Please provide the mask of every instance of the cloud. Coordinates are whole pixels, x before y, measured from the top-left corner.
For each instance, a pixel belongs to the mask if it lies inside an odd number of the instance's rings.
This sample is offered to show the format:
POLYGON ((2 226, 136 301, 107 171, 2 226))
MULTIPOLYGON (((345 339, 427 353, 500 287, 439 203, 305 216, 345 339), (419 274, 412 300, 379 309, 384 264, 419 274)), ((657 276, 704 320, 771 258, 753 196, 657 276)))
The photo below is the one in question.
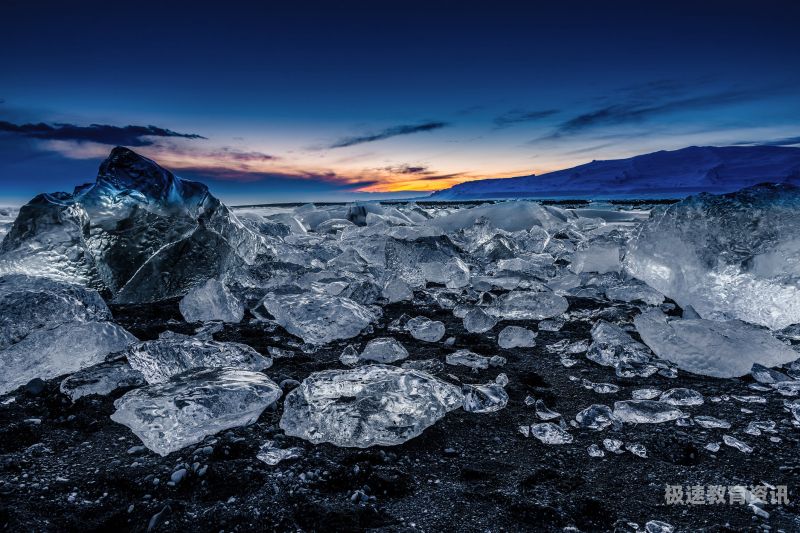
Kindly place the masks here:
POLYGON ((580 114, 562 122, 555 130, 543 139, 555 139, 579 134, 597 127, 622 125, 641 122, 657 116, 696 110, 701 110, 748 101, 755 97, 764 95, 766 91, 726 91, 703 95, 676 97, 675 93, 678 89, 668 84, 669 92, 662 85, 656 85, 647 90, 632 91, 626 101, 609 104, 585 113, 580 114))
POLYGON ((348 177, 331 171, 315 172, 300 171, 296 172, 287 172, 277 171, 273 172, 253 171, 219 167, 205 166, 187 166, 173 169, 177 175, 194 179, 209 179, 223 181, 244 183, 261 182, 283 183, 300 182, 308 182, 317 184, 333 190, 354 190, 375 185, 381 182, 373 179, 365 179, 359 176, 348 177))
POLYGON ((549 109, 545 110, 530 111, 524 110, 511 110, 495 118, 494 122, 497 128, 501 128, 520 123, 536 121, 552 116, 559 113, 559 110, 555 109, 549 109))
POLYGON ((384 167, 382 170, 389 172, 393 174, 402 174, 421 175, 430 174, 431 170, 427 166, 421 165, 413 165, 404 164, 400 165, 384 167))
POLYGON ((339 140, 330 145, 329 148, 340 148, 378 141, 393 137, 431 131, 443 128, 450 124, 438 121, 432 121, 414 125, 401 125, 388 128, 376 133, 358 136, 348 137, 339 140))
POLYGON ((738 146, 741 145, 751 145, 774 146, 789 146, 800 145, 800 135, 795 137, 788 137, 779 139, 775 139, 766 141, 741 141, 733 144, 738 146))
POLYGON ((97 124, 82 126, 71 124, 58 124, 36 123, 16 124, 5 121, 0 121, 0 133, 7 133, 41 140, 91 142, 108 145, 121 145, 133 147, 151 146, 156 142, 152 139, 156 137, 167 138, 205 139, 205 137, 195 134, 181 133, 155 126, 138 126, 134 125, 122 126, 116 126, 97 124))

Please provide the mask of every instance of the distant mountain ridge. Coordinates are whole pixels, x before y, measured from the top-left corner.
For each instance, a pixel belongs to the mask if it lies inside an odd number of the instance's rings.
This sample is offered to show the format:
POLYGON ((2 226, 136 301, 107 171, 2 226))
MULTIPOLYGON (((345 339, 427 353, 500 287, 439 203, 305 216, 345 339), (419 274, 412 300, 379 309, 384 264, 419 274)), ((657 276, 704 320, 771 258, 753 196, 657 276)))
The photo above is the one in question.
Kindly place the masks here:
POLYGON ((434 193, 427 200, 452 200, 518 198, 571 198, 680 197, 699 192, 721 193, 734 191, 763 182, 791 183, 800 186, 800 147, 754 146, 705 147, 694 146, 672 151, 660 151, 624 159, 595 161, 574 167, 545 174, 499 179, 488 179, 462 183, 434 193))

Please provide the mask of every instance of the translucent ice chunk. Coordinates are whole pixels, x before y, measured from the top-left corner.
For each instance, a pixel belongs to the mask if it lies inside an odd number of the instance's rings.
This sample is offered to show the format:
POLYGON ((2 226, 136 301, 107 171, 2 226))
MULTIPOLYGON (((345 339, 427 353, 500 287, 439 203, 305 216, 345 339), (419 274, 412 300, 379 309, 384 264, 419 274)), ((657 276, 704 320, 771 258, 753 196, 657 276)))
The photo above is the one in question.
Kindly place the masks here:
POLYGON ((603 439, 603 445, 606 450, 614 453, 619 454, 623 453, 622 449, 623 441, 616 439, 611 438, 603 439))
POLYGON ((628 423, 661 423, 677 419, 683 417, 684 413, 675 407, 667 403, 653 400, 627 400, 615 402, 613 412, 614 416, 623 422, 628 423))
POLYGON ((648 388, 643 389, 637 389, 632 392, 632 398, 639 400, 650 400, 655 398, 659 396, 662 391, 658 389, 648 388))
POLYGON ((201 441, 207 436, 226 429, 247 425, 256 421, 264 409, 276 401, 282 395, 280 387, 263 374, 246 370, 230 369, 195 369, 176 376, 167 382, 129 391, 115 402, 116 411, 111 415, 112 420, 129 427, 149 449, 163 456, 201 441))
POLYGON ((483 333, 492 329, 496 325, 497 321, 495 318, 489 315, 482 308, 475 307, 466 314, 463 321, 465 329, 472 333, 483 333))
POLYGON ((727 429, 731 427, 730 422, 710 416, 704 415, 694 416, 694 421, 700 426, 706 429, 714 429, 718 428, 723 429, 727 429))
POLYGON ((666 522, 655 520, 650 520, 645 525, 645 533, 674 533, 674 526, 666 522))
POLYGON ((413 292, 407 283, 406 283, 401 279, 397 277, 393 277, 384 285, 382 293, 383 297, 387 299, 389 303, 394 303, 413 299, 413 292))
POLYGON ((750 372, 754 379, 760 383, 767 384, 772 384, 787 381, 791 381, 791 378, 787 375, 759 364, 758 363, 754 363, 751 368, 750 372))
POLYGON ((723 442, 727 445, 731 447, 735 448, 744 453, 751 453, 754 449, 748 445, 740 440, 732 436, 728 435, 723 435, 723 442))
POLYGON ((69 397, 73 402, 81 397, 94 394, 99 395, 106 395, 120 388, 145 386, 146 382, 143 375, 134 369, 125 361, 114 361, 100 364, 80 370, 64 379, 60 385, 60 391, 69 397))
POLYGON ((445 324, 439 321, 433 321, 423 316, 418 316, 409 320, 406 324, 406 328, 415 339, 431 342, 438 342, 445 335, 445 324))
POLYGON ((593 404, 580 412, 574 417, 581 428, 599 431, 611 425, 616 420, 610 407, 600 404, 593 404))
POLYGON ((535 410, 537 417, 543 420, 550 420, 561 417, 561 414, 551 410, 546 405, 543 400, 539 399, 535 401, 535 410))
POLYGON ((141 372, 149 384, 166 382, 172 376, 193 368, 204 367, 211 368, 228 367, 254 371, 266 369, 272 365, 272 358, 263 356, 249 346, 239 343, 225 342, 189 337, 161 338, 156 340, 141 342, 130 346, 127 353, 127 358, 132 368, 141 372))
POLYGON ((178 304, 182 315, 187 322, 222 321, 236 324, 242 320, 244 312, 244 305, 230 292, 226 286, 214 279, 210 279, 204 284, 196 287, 188 292, 178 304))
POLYGON ((297 447, 283 448, 276 446, 274 440, 267 440, 260 448, 256 456, 256 458, 271 466, 275 466, 282 461, 292 459, 299 458, 302 454, 302 449, 297 447))
POLYGON ((500 333, 498 337, 498 344, 501 348, 508 349, 520 347, 531 347, 535 346, 536 332, 517 326, 506 326, 500 333))
POLYGON ((138 341, 135 337, 120 326, 105 322, 70 322, 51 329, 39 329, 29 334, 23 339, 0 352, 0 395, 22 385, 34 378, 48 379, 64 374, 68 374, 104 361, 107 355, 124 350, 128 345, 138 341))
POLYGON ((446 363, 450 365, 461 365, 476 369, 487 369, 490 364, 490 358, 485 357, 465 349, 462 349, 450 354, 446 355, 446 363))
POLYGON ((590 360, 601 365, 614 367, 622 363, 647 363, 650 359, 650 352, 648 348, 634 339, 619 327, 603 320, 597 320, 591 331, 593 341, 588 350, 586 357, 590 360))
POLYGON ((591 444, 588 448, 587 446, 587 451, 590 457, 601 457, 605 456, 605 452, 596 444, 591 444))
POLYGON ((699 392, 686 388, 674 388, 668 390, 661 394, 660 401, 676 406, 693 406, 702 405, 704 402, 704 398, 699 392))
POLYGON ((604 292, 609 299, 627 302, 631 302, 640 301, 650 305, 660 305, 664 300, 664 296, 659 292, 645 284, 635 279, 632 279, 621 284, 607 288, 604 292))
POLYGON ((797 359, 797 353, 762 329, 739 321, 725 321, 668 319, 659 309, 651 309, 635 318, 634 323, 643 340, 658 356, 677 364, 679 368, 693 373, 718 377, 738 377, 749 373, 754 362, 769 367, 781 365, 797 359))
POLYGON ((585 250, 576 251, 573 256, 572 263, 570 267, 572 271, 576 273, 587 272, 596 272, 600 273, 613 272, 618 272, 621 267, 619 246, 609 243, 598 243, 588 246, 585 250))
POLYGON ((391 337, 383 337, 370 340, 358 358, 363 361, 369 361, 381 363, 392 363, 407 358, 409 354, 403 345, 395 339, 391 337))
POLYGON ((462 406, 463 396, 459 389, 424 372, 383 365, 367 365, 351 370, 330 370, 313 373, 286 396, 280 426, 288 435, 300 437, 314 443, 329 442, 338 446, 363 448, 375 445, 396 445, 415 437, 450 411, 462 406))
POLYGON ((548 291, 513 291, 499 296, 494 304, 488 309, 488 313, 500 319, 513 320, 542 320, 557 316, 565 312, 568 307, 568 302, 564 297, 548 291))
POLYGON ((546 444, 570 444, 573 440, 573 436, 560 426, 549 422, 544 422, 531 425, 531 435, 546 444))
POLYGON ((758 185, 734 193, 717 196, 708 194, 693 196, 652 214, 629 244, 625 259, 625 267, 635 276, 676 301, 683 307, 690 304, 703 318, 720 319, 737 319, 777 329, 800 322, 800 241, 795 230, 800 222, 800 189, 790 185, 758 185))
POLYGON ((351 338, 356 336, 376 318, 372 311, 350 299, 341 297, 307 293, 293 294, 277 294, 273 293, 266 296, 262 302, 267 311, 274 317, 278 324, 282 326, 290 333, 299 337, 309 344, 320 345, 328 343, 334 340, 351 338))
POLYGON ((500 383, 495 382, 482 385, 465 385, 461 388, 464 395, 463 407, 466 412, 485 413, 498 411, 502 409, 507 405, 509 397, 503 387, 500 383))

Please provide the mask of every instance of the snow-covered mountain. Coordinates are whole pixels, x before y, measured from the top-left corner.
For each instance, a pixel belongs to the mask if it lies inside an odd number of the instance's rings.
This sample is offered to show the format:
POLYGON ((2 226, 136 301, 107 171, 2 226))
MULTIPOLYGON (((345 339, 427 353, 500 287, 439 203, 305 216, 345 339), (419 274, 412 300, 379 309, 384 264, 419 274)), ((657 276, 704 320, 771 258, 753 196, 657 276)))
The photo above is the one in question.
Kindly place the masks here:
POLYGON ((463 183, 435 193, 429 197, 434 200, 456 200, 529 197, 554 198, 680 197, 699 192, 725 193, 764 182, 774 182, 800 184, 800 148, 768 146, 733 146, 729 147, 690 147, 673 151, 661 151, 625 159, 595 161, 571 168, 545 174, 502 179, 487 179, 463 183))

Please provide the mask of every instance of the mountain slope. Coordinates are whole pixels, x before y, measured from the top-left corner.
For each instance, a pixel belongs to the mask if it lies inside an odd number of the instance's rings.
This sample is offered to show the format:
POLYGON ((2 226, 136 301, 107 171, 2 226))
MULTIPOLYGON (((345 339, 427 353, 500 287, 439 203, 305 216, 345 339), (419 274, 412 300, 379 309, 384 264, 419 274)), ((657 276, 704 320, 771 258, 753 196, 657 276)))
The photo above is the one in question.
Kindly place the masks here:
POLYGON ((673 151, 661 151, 625 159, 598 161, 538 176, 534 175, 503 179, 488 179, 463 183, 433 194, 429 199, 438 200, 538 197, 599 197, 603 198, 624 197, 675 197, 703 191, 716 193, 729 192, 766 181, 800 184, 800 148, 767 146, 735 146, 731 147, 690 147, 673 151))

